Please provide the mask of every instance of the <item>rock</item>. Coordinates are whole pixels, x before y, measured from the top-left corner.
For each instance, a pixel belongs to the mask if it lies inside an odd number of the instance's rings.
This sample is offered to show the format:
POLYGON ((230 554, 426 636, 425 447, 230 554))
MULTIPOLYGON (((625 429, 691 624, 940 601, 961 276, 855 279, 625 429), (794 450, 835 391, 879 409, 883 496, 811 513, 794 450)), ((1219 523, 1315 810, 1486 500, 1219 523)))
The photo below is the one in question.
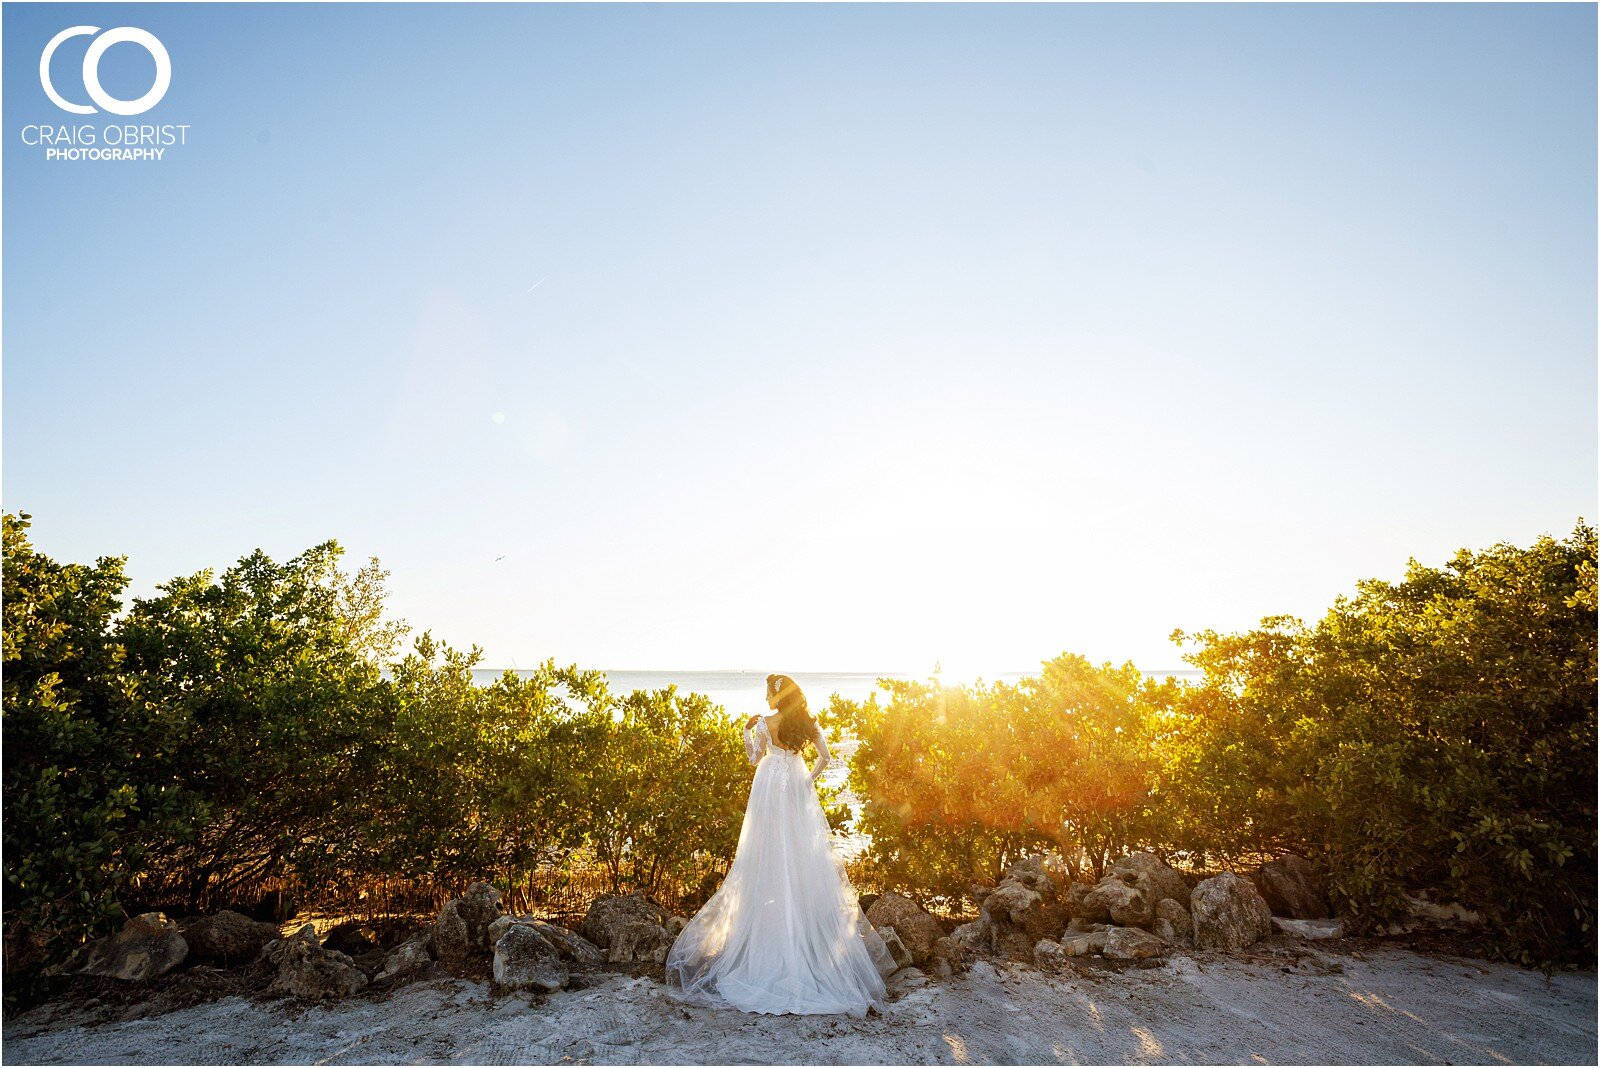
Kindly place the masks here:
POLYGON ((1190 888, 1181 875, 1153 854, 1148 852, 1137 852, 1124 857, 1113 863, 1108 870, 1109 874, 1119 875, 1125 872, 1132 872, 1148 876, 1150 883, 1152 906, 1165 898, 1182 903, 1189 901, 1190 888))
POLYGON ((994 920, 1021 924, 1023 914, 1028 910, 1042 903, 1043 899, 1041 894, 1020 883, 1004 882, 986 895, 980 912, 994 920))
POLYGON ((439 913, 435 924, 434 947, 440 961, 449 965, 458 965, 470 957, 489 949, 488 928, 501 914, 501 894, 491 884, 475 881, 462 897, 448 901, 439 913))
POLYGON ((531 988, 551 992, 564 988, 570 980, 570 974, 556 947, 531 925, 516 922, 506 928, 494 945, 493 978, 502 987, 512 990, 531 988))
POLYGON ((683 916, 672 915, 665 926, 668 935, 675 939, 687 925, 687 921, 683 916))
POLYGON ((1113 927, 1104 932, 1105 943, 1101 953, 1109 959, 1128 960, 1146 959, 1165 955, 1171 947, 1162 939, 1146 931, 1135 928, 1113 927))
POLYGON ((1298 919, 1322 919, 1331 917, 1323 883, 1309 860, 1301 856, 1289 854, 1260 865, 1251 875, 1251 879, 1267 903, 1272 915, 1298 919))
POLYGON ((1002 877, 998 885, 1003 885, 1008 882, 1019 884, 1037 893, 1048 903, 1057 900, 1059 889, 1055 879, 1045 869, 1043 857, 1035 856, 1025 859, 1011 866, 1002 877))
POLYGON ((564 959, 583 967, 593 967, 606 962, 606 953, 580 935, 565 928, 536 921, 532 926, 553 945, 564 959))
POLYGON ((96 940, 85 948, 78 971, 83 974, 108 977, 129 981, 140 981, 164 974, 182 962, 188 954, 189 946, 176 924, 160 912, 147 912, 128 919, 119 933, 96 940))
POLYGON ((894 964, 896 971, 913 965, 913 958, 911 953, 899 936, 894 927, 888 926, 877 929, 894 964))
POLYGON ((1059 970, 1065 965, 1067 956, 1061 944, 1052 940, 1045 939, 1040 941, 1035 945, 1033 953, 1035 966, 1042 970, 1049 971, 1059 970))
POLYGON ((342 952, 353 957, 377 948, 377 943, 369 928, 355 921, 346 921, 331 928, 323 938, 322 943, 325 948, 342 952))
POLYGON ((1341 919, 1295 919, 1273 916, 1271 921, 1273 928, 1283 933, 1297 938, 1313 940, 1344 937, 1344 927, 1341 919))
POLYGON ((1077 934, 1092 933, 1102 931, 1106 928, 1106 924, 1090 921, 1080 916, 1073 918, 1066 929, 1068 933, 1077 934))
POLYGON ((1110 918, 1103 901, 1097 899, 1091 903, 1089 896, 1095 888, 1094 884, 1074 883, 1069 886, 1067 894, 1067 903, 1069 912, 1075 921, 1080 920, 1103 923, 1108 922, 1110 918))
POLYGON ((275 940, 263 948, 263 957, 278 968, 278 973, 268 988, 268 993, 284 993, 307 1000, 337 999, 357 992, 367 985, 367 976, 356 968, 348 955, 336 950, 327 950, 320 944, 313 925, 306 924, 292 936, 275 940))
POLYGON ((1409 919, 1419 925, 1443 928, 1473 927, 1482 925, 1483 920, 1480 914, 1457 903, 1437 904, 1425 896, 1407 895, 1409 919))
POLYGON ((1166 941, 1178 945, 1192 945, 1192 922, 1188 910, 1179 902, 1170 898, 1163 898, 1157 902, 1150 932, 1166 941))
POLYGON ((1042 858, 1034 857, 1012 865, 993 889, 973 885, 971 892, 980 909, 981 938, 974 939, 984 950, 1022 959, 1031 959, 1036 942, 1060 938, 1068 919, 1071 907, 1059 893, 1057 884, 1045 869, 1042 858))
POLYGON ((858 895, 858 904, 863 913, 867 912, 880 895, 872 893, 858 895))
POLYGON ((1152 880, 1142 873, 1129 870, 1105 877, 1083 897, 1083 908, 1079 914, 1097 920, 1102 916, 1117 925, 1148 927, 1154 919, 1155 892, 1152 880))
POLYGON ((1064 937, 1059 943, 1064 955, 1071 957, 1088 955, 1101 952, 1106 944, 1106 929, 1095 932, 1064 937))
POLYGON ((432 933, 431 929, 408 940, 390 952, 376 978, 382 980, 393 976, 404 977, 423 971, 432 961, 432 933))
POLYGON ((1190 909, 1195 943, 1202 948, 1236 950, 1244 948, 1269 935, 1272 929, 1270 911, 1266 902, 1251 882, 1232 873, 1224 873, 1202 881, 1192 892, 1190 909))
POLYGON ((978 929, 979 925, 974 922, 957 928, 955 933, 936 940, 931 952, 931 960, 947 962, 953 970, 963 968, 981 949, 979 944, 966 934, 958 937, 964 928, 978 929))
POLYGON ((280 937, 280 931, 274 924, 254 920, 238 912, 225 910, 196 920, 184 931, 184 937, 188 944, 190 956, 197 961, 227 964, 246 963, 257 959, 266 944, 280 937))
POLYGON ((876 928, 893 927, 902 942, 912 955, 914 963, 920 964, 931 955, 934 944, 943 934, 936 919, 911 900, 893 892, 880 895, 867 912, 867 919, 876 928))
POLYGON ((605 949, 611 946, 614 932, 625 925, 643 923, 664 928, 671 918, 667 910, 636 893, 626 895, 609 895, 598 898, 593 902, 579 928, 583 937, 596 946, 605 949))
POLYGON ((531 919, 513 915, 501 915, 491 922, 486 930, 486 939, 491 946, 495 945, 511 926, 519 924, 532 925, 531 919))
POLYGON ((611 928, 606 960, 612 963, 643 962, 664 963, 675 939, 659 924, 643 921, 622 922, 611 928))

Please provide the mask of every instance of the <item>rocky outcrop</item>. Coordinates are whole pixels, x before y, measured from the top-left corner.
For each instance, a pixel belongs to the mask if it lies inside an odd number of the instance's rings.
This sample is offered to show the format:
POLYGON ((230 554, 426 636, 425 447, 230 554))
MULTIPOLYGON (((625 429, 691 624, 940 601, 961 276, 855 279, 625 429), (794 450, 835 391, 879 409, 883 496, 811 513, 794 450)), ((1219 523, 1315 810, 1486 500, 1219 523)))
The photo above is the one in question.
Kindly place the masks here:
POLYGON ((508 990, 535 989, 551 992, 564 988, 570 980, 570 972, 555 946, 532 925, 514 922, 507 927, 494 943, 493 960, 493 979, 499 986, 508 990))
POLYGON ((1060 969, 1066 965, 1067 955, 1059 942, 1047 939, 1042 939, 1035 945, 1033 955, 1034 963, 1037 968, 1048 971, 1060 969))
POLYGON ((895 969, 912 966, 914 962, 913 956, 902 940, 893 926, 887 926, 877 929, 884 943, 895 969))
POLYGON ((1329 907, 1323 883, 1311 862, 1305 857, 1289 854, 1260 865, 1251 875, 1251 879, 1266 902, 1272 915, 1296 919, 1323 919, 1331 917, 1332 913, 1329 907))
POLYGON ((613 963, 647 962, 652 963, 664 963, 675 940, 663 925, 644 922, 620 923, 612 929, 610 944, 607 949, 607 961, 613 963))
POLYGON ((190 957, 197 961, 228 965, 249 962, 258 958, 264 945, 282 936, 278 927, 271 923, 254 920, 238 912, 225 910, 193 921, 183 932, 190 957))
POLYGON ((577 933, 561 927, 543 922, 532 916, 515 916, 507 915, 499 918, 490 925, 488 936, 491 944, 496 944, 501 936, 513 925, 519 924, 532 927, 554 947, 563 960, 579 967, 593 967, 607 962, 607 953, 577 933))
POLYGON ((183 961, 189 952, 188 943, 175 923, 159 912, 147 912, 128 919, 119 933, 91 942, 81 953, 81 964, 74 969, 83 974, 108 977, 129 981, 141 981, 166 973, 183 961))
POLYGON ((1101 952, 1107 959, 1126 960, 1136 960, 1164 956, 1171 948, 1164 940, 1149 932, 1135 928, 1123 927, 1111 927, 1104 932, 1104 945, 1101 952))
POLYGON ((1271 914, 1266 902, 1251 882, 1232 873, 1225 873, 1202 881, 1192 892, 1190 911, 1195 942, 1200 948, 1231 950, 1242 949, 1272 934, 1271 914))
POLYGON ((1126 869, 1105 875, 1096 886, 1077 894, 1075 915, 1096 922, 1105 922, 1126 926, 1147 926, 1153 921, 1157 890, 1151 877, 1137 870, 1126 869))
POLYGON ((979 905, 980 915, 976 929, 962 935, 962 939, 978 952, 989 952, 1029 960, 1038 941, 1058 939, 1065 927, 1071 910, 1056 881, 1045 868, 1041 858, 1033 857, 1020 862, 1008 869, 994 888, 972 887, 972 895, 979 905))
POLYGON ((330 1000, 344 997, 362 990, 368 983, 367 976, 356 967, 349 956, 337 950, 328 950, 321 945, 313 925, 306 924, 292 936, 275 940, 263 947, 262 958, 278 968, 278 973, 268 988, 268 993, 281 993, 308 1000, 330 1000))
POLYGON ((1274 930, 1297 939, 1316 940, 1344 937, 1344 921, 1336 919, 1309 919, 1301 920, 1274 916, 1271 921, 1274 930))
POLYGON ((501 914, 501 896, 498 890, 488 883, 474 882, 461 898, 449 900, 441 910, 435 922, 434 949, 440 962, 453 968, 489 949, 488 928, 501 914))
POLYGON ((934 944, 943 934, 936 919, 911 900, 897 893, 880 894, 866 911, 867 920, 881 932, 886 927, 892 928, 905 949, 909 952, 913 963, 921 964, 932 955, 934 944))
POLYGON ((434 928, 430 926, 393 949, 385 959, 376 979, 381 981, 392 978, 405 979, 415 975, 426 969, 433 961, 433 950, 434 928))
POLYGON ((1190 888, 1181 875, 1153 854, 1148 852, 1137 852, 1124 857, 1112 863, 1107 871, 1108 875, 1121 875, 1125 873, 1136 873, 1148 877, 1146 891, 1152 899, 1152 905, 1168 899, 1183 903, 1189 902, 1190 888))
POLYGON ((592 904, 580 926, 581 935, 595 946, 605 951, 606 960, 615 963, 640 962, 663 963, 683 923, 660 906, 635 893, 633 894, 601 897, 592 904))
POLYGON ((579 932, 594 945, 603 949, 611 945, 613 932, 624 924, 642 922, 664 927, 671 918, 667 910, 636 893, 627 895, 610 895, 599 897, 592 903, 579 927, 579 932))
POLYGON ((1151 927, 1151 933, 1171 944, 1182 946, 1192 945, 1192 923, 1190 915, 1185 906, 1172 898, 1162 898, 1156 905, 1154 918, 1151 927))

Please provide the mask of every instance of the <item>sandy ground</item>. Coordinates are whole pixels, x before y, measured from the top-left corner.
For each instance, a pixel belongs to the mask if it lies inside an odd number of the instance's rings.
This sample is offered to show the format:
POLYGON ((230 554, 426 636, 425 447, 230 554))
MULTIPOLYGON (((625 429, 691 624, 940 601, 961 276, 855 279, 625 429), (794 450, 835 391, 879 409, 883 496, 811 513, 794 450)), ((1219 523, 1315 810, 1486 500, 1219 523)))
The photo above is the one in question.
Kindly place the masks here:
POLYGON ((273 1064, 464 1063, 1149 1063, 1597 1063, 1595 972, 1544 975, 1503 965, 1387 947, 1363 950, 1327 944, 1321 951, 1298 948, 1246 959, 1210 955, 1180 956, 1158 967, 1122 970, 1101 966, 1048 975, 1020 963, 979 964, 963 977, 934 982, 909 969, 892 979, 889 1010, 880 1017, 771 1017, 679 1006, 653 978, 617 974, 591 975, 587 989, 562 991, 546 1000, 491 995, 487 984, 446 978, 415 982, 389 996, 318 1006, 233 997, 141 1019, 85 1023, 81 1007, 43 1005, 6 1023, 2 1056, 6 1064, 203 1063, 273 1064))

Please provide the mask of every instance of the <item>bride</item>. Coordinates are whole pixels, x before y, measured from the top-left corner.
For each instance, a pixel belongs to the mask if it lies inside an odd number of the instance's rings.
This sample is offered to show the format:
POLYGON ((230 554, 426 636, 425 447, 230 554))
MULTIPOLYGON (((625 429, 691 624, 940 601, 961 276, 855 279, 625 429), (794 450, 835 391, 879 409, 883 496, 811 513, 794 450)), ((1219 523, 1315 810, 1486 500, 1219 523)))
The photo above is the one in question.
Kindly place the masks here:
POLYGON ((786 675, 767 677, 767 703, 777 714, 751 717, 745 726, 746 755, 756 767, 736 855, 719 889, 679 934, 666 961, 667 991, 678 1000, 751 1012, 813 1014, 844 1013, 859 1016, 882 1006, 886 988, 879 970, 894 967, 886 946, 863 914, 839 859, 832 852, 829 828, 813 785, 830 759, 826 742, 797 684, 786 675), (800 753, 807 741, 815 744, 819 756, 814 767, 808 768, 800 753))

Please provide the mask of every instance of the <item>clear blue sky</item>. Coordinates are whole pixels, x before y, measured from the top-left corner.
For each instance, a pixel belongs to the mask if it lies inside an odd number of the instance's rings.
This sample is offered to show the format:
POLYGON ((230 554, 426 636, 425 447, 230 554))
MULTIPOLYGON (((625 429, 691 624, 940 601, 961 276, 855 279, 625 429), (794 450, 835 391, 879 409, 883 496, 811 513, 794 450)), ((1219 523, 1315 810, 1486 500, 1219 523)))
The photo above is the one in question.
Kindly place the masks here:
MULTIPOLYGON (((998 671, 1068 650, 1155 667, 1178 664, 1170 630, 1245 627, 1269 612, 1315 615, 1362 576, 1398 576, 1410 555, 1437 563, 1455 548, 1564 532, 1596 511, 1596 10, 1571 6, 123 6, 4 7, 4 508, 32 511, 41 548, 67 560, 125 552, 136 590, 261 549, 284 558, 328 537, 391 568, 394 611, 500 666, 551 657, 605 667, 998 671), (43 43, 74 23, 147 28, 172 54, 172 90, 142 121, 191 124, 190 143, 158 164, 50 163, 19 143, 23 124, 72 119, 45 99, 36 72, 43 43)), ((149 84, 150 61, 133 45, 113 46, 101 70, 107 89, 131 97, 149 84)), ((81 98, 82 36, 56 56, 64 96, 81 98)))

